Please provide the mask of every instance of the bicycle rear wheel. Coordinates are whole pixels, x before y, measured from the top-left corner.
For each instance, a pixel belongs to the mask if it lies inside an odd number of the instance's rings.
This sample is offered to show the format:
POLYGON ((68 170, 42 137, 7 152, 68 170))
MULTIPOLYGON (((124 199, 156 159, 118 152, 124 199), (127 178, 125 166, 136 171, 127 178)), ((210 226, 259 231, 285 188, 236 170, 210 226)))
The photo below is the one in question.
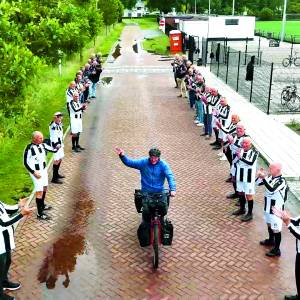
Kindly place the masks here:
POLYGON ((288 67, 290 64, 290 59, 286 58, 282 60, 282 64, 284 67, 288 67))
POLYGON ((153 268, 156 269, 158 268, 159 260, 159 241, 158 224, 154 224, 154 231, 153 248, 153 268))
POLYGON ((296 57, 298 58, 295 58, 294 63, 295 66, 300 66, 300 57, 296 57))
POLYGON ((288 99, 290 100, 286 102, 287 107, 292 111, 297 111, 295 110, 299 109, 299 96, 295 94, 294 94, 288 99))

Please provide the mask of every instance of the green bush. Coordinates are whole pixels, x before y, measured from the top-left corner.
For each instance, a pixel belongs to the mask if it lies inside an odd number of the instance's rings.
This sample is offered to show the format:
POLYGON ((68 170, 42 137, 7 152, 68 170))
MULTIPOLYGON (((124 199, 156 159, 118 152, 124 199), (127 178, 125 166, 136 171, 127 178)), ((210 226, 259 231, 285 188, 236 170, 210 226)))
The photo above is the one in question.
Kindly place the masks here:
POLYGON ((273 15, 274 15, 272 10, 269 8, 266 7, 262 9, 260 13, 260 15, 259 15, 262 20, 271 20, 273 19, 273 15))

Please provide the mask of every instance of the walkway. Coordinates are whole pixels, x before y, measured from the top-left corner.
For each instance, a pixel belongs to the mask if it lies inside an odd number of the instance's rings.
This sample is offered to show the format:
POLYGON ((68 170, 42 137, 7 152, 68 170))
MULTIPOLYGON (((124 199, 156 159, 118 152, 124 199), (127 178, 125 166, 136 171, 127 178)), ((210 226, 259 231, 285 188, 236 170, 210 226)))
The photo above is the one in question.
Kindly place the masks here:
MULTIPOLYGON (((264 255, 266 250, 258 245, 258 241, 266 236, 265 224, 262 219, 262 190, 259 190, 254 210, 255 218, 251 223, 243 224, 229 213, 236 208, 233 202, 225 199, 225 194, 232 189, 224 180, 228 173, 228 163, 219 161, 206 141, 199 136, 199 128, 192 123, 193 115, 185 101, 176 97, 178 91, 173 88, 172 72, 148 73, 141 70, 170 67, 170 62, 159 61, 160 57, 142 52, 136 54, 132 49, 133 40, 141 38, 137 27, 127 26, 123 32, 121 46, 121 56, 108 66, 102 77, 113 76, 111 84, 100 86, 98 99, 91 104, 85 116, 82 144, 88 148, 85 152, 76 154, 70 153, 70 144, 65 145, 67 154, 62 165, 62 171, 67 177, 63 186, 50 185, 48 201, 55 206, 52 223, 41 223, 32 218, 24 222, 18 227, 16 240, 17 250, 13 255, 12 277, 21 281, 24 287, 15 295, 21 300, 132 299, 281 299, 285 293, 295 291, 294 270, 295 245, 293 237, 284 230, 281 259, 270 259, 264 255), (141 218, 135 211, 133 200, 133 189, 138 187, 139 175, 136 171, 125 167, 113 151, 116 145, 123 147, 130 156, 137 157, 147 154, 147 150, 155 144, 161 148, 163 158, 169 162, 176 176, 179 194, 172 201, 169 212, 175 228, 173 247, 163 247, 160 267, 155 273, 151 267, 151 250, 139 248, 136 233, 141 218), (119 70, 128 66, 141 72, 112 72, 117 66, 119 70)), ((243 113, 242 117, 246 123, 250 117, 243 113)), ((250 135, 256 132, 253 126, 249 128, 250 135)), ((242 106, 236 101, 237 112, 242 106)), ((208 83, 213 78, 207 75, 208 83)))

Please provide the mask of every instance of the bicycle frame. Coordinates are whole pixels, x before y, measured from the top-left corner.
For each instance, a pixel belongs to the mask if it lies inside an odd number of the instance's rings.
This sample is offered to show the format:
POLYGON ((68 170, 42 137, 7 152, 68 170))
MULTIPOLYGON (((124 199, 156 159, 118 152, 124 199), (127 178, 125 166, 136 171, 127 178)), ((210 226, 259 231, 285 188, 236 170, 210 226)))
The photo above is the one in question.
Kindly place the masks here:
POLYGON ((156 208, 154 217, 151 216, 151 222, 150 241, 150 245, 153 246, 154 244, 154 226, 157 225, 158 225, 158 244, 160 245, 162 244, 161 237, 161 223, 160 218, 161 218, 158 213, 158 211, 156 208))

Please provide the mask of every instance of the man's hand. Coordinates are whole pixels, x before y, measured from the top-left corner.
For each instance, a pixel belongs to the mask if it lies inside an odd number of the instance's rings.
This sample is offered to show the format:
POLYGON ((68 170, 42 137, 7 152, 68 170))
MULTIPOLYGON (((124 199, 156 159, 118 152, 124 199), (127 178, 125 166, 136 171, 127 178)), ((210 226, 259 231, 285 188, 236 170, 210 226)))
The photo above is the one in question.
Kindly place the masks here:
POLYGON ((260 167, 257 173, 257 177, 261 178, 262 179, 266 177, 267 175, 266 170, 265 172, 264 168, 261 167, 261 169, 260 167))
POLYGON ((115 150, 117 154, 123 156, 125 152, 124 151, 122 148, 116 147, 115 150))
POLYGON ((283 211, 273 206, 272 209, 273 214, 282 219, 284 223, 288 226, 290 223, 290 221, 291 217, 289 212, 287 211, 283 211))
POLYGON ((41 177, 41 176, 40 172, 36 171, 33 173, 33 176, 38 179, 42 178, 41 177))
POLYGON ((171 197, 175 197, 176 195, 176 191, 171 191, 170 194, 171 197))
POLYGON ((227 135, 227 139, 230 144, 232 144, 234 139, 232 135, 228 134, 227 135))
POLYGON ((24 216, 30 215, 36 208, 32 208, 24 207, 21 209, 21 214, 24 216))

